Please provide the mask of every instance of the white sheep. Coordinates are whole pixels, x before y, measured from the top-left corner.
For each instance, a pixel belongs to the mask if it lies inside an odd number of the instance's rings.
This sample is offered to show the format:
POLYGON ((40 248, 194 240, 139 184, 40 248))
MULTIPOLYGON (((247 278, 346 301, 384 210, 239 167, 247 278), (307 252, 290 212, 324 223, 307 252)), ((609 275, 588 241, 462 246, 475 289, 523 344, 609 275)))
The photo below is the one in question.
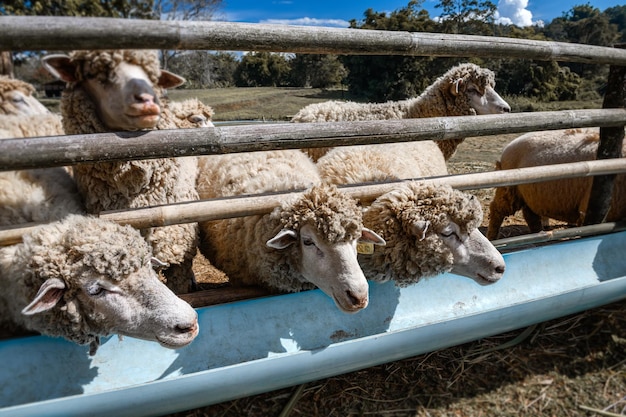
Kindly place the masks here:
MULTIPOLYGON (((183 83, 185 79, 161 69, 156 51, 118 50, 102 51, 73 51, 70 56, 52 55, 44 58, 43 63, 53 75, 67 83, 61 99, 61 111, 64 129, 67 134, 79 134, 152 129, 175 129, 177 116, 170 114, 168 108, 160 105, 161 90, 174 87, 183 83)), ((132 161, 84 163, 73 166, 73 173, 89 213, 98 213, 105 210, 133 208, 197 200, 198 196, 195 187, 197 168, 196 157, 183 158, 166 158, 132 161)), ((166 268, 162 271, 167 285, 177 293, 187 292, 194 281, 193 277, 192 262, 197 250, 198 230, 196 222, 141 230, 142 234, 153 247, 154 255, 166 264, 166 268)))
POLYGON ((191 343, 198 333, 197 314, 191 306, 179 298, 160 282, 151 264, 151 249, 135 229, 100 219, 78 215, 68 215, 64 220, 44 225, 25 235, 21 244, 0 248, 0 327, 14 331, 24 329, 66 339, 79 344, 89 344, 91 355, 96 353, 100 336, 115 334, 155 341, 168 348, 179 348, 191 343))
POLYGON ((235 218, 200 223, 202 238, 200 248, 211 262, 226 273, 231 281, 237 285, 262 285, 274 291, 291 292, 311 289, 316 286, 332 298, 337 306, 344 312, 357 312, 368 305, 368 284, 357 262, 357 239, 379 245, 385 244, 381 238, 362 225, 362 214, 355 201, 337 190, 334 186, 322 186, 314 163, 300 150, 283 150, 200 157, 198 187, 202 199, 261 193, 307 190, 303 195, 286 200, 270 214, 235 218))
POLYGON ((476 197, 444 185, 429 185, 418 182, 409 182, 399 186, 377 198, 365 211, 363 217, 364 224, 382 237, 388 243, 383 247, 376 247, 371 254, 359 254, 359 261, 367 278, 376 281, 394 280, 399 287, 418 282, 422 278, 434 276, 446 272, 468 277, 483 285, 495 283, 503 276, 505 265, 503 257, 478 229, 483 217, 481 205, 476 197))
POLYGON ((0 139, 13 138, 19 138, 41 136, 55 136, 64 135, 61 117, 53 112, 48 114, 32 115, 0 115, 0 139))
MULTIPOLYGON (((510 113, 511 107, 495 90, 495 76, 491 70, 469 63, 463 63, 452 68, 434 82, 418 97, 400 101, 391 101, 384 103, 362 103, 331 101, 308 105, 302 109, 292 118, 291 122, 310 122, 353 121, 455 116, 510 113)), ((463 139, 437 141, 446 161, 452 156, 463 139)), ((324 154, 328 148, 310 148, 305 150, 316 160, 324 154)))
MULTIPOLYGON (((482 209, 475 197, 444 186, 426 186, 415 183, 411 185, 401 185, 396 189, 379 197, 371 206, 365 209, 364 225, 382 236, 387 242, 384 248, 376 248, 372 255, 360 255, 359 260, 368 279, 376 280, 393 279, 400 285, 416 282, 421 278, 449 271, 471 278, 482 284, 494 282, 501 278, 505 269, 503 257, 478 229, 482 219, 482 209)), ((445 175, 447 171, 443 156, 434 142, 410 142, 385 145, 371 145, 334 148, 319 160, 317 165, 324 182, 338 185, 420 178, 437 175, 445 175)))
MULTIPOLYGON (((490 206, 490 217, 487 237, 492 240, 498 237, 501 225, 505 218, 521 209, 531 232, 535 233, 541 231, 548 218, 566 222, 570 224, 581 225, 586 212, 593 179, 589 177, 574 178, 516 185, 496 188, 495 194, 490 206)), ((595 160, 599 141, 599 128, 594 128, 531 132, 518 137, 505 146, 495 168, 504 170, 538 166, 595 160)), ((626 176, 621 174, 616 177, 613 189, 611 206, 605 221, 616 221, 626 217, 626 176)), ((622 156, 626 156, 626 147, 623 147, 622 156)))
POLYGON ((0 114, 5 115, 23 115, 46 114, 51 112, 47 108, 34 97, 35 89, 32 85, 26 82, 6 76, 0 74, 0 114))
POLYGON ((68 214, 81 214, 86 212, 75 183, 66 170, 61 168, 38 169, 0 172, 0 225, 13 225, 30 222, 45 222, 63 219, 68 214))

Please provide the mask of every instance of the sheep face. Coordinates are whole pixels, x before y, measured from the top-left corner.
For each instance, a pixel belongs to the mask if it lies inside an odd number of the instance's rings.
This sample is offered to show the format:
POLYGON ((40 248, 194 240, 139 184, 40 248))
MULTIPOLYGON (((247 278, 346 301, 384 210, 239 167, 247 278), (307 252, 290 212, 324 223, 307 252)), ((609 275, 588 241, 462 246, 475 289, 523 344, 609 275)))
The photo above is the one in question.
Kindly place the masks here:
MULTIPOLYGON (((338 308, 345 312, 354 313, 368 306, 368 284, 357 260, 357 239, 351 239, 332 243, 325 239, 313 225, 305 224, 300 228, 299 233, 288 229, 284 229, 266 243, 268 247, 281 250, 293 245, 296 249, 299 271, 303 278, 312 283, 333 299, 338 308)), ((384 244, 384 240, 368 229, 363 229, 360 241, 365 241, 376 244, 384 244)))
POLYGON ((478 229, 482 219, 482 210, 480 204, 474 196, 442 185, 432 185, 416 182, 409 182, 377 198, 364 213, 364 223, 381 233, 387 242, 385 247, 361 258, 369 277, 380 281, 392 278, 401 286, 417 282, 422 278, 446 272, 451 272, 474 279, 481 284, 493 283, 500 279, 504 272, 505 267, 503 257, 478 229))
POLYGON ((487 285, 498 281, 502 276, 505 270, 505 265, 503 257, 499 252, 479 230, 475 228, 470 231, 462 231, 457 223, 450 221, 441 228, 437 233, 438 237, 448 249, 452 253, 453 261, 451 272, 455 274, 471 278, 481 285, 487 285))
POLYGON ((70 216, 79 221, 72 224, 59 235, 55 224, 40 228, 40 233, 26 239, 21 258, 31 259, 26 272, 25 283, 35 295, 29 297, 30 303, 22 309, 22 314, 30 317, 31 323, 39 323, 30 327, 45 334, 62 336, 81 344, 88 343, 97 346, 99 336, 117 334, 157 342, 166 348, 178 348, 189 344, 198 334, 197 314, 193 308, 174 294, 160 281, 152 266, 149 248, 136 230, 96 219, 82 220, 82 216, 70 216), (51 234, 57 235, 51 240, 51 234))
POLYGON ((28 84, 18 80, 11 79, 7 77, 0 76, 0 114, 7 115, 32 115, 47 114, 51 112, 33 96, 34 88, 28 84))
MULTIPOLYGON (((452 83, 450 88, 453 96, 460 96, 465 97, 468 101, 469 107, 474 110, 477 115, 496 114, 509 113, 511 110, 509 104, 495 91, 493 83, 482 80, 467 80, 459 79, 452 83)), ((480 71, 487 71, 484 68, 480 71)))
POLYGON ((113 131, 120 130, 129 131, 155 128, 160 118, 161 107, 155 87, 164 88, 171 88, 182 84, 184 79, 162 69, 156 82, 152 79, 143 66, 138 63, 128 61, 112 52, 112 59, 108 60, 103 59, 99 56, 94 57, 90 55, 86 57, 73 59, 62 55, 52 55, 44 58, 44 64, 49 71, 58 78, 73 84, 74 88, 82 88, 88 95, 95 106, 98 116, 106 128, 113 131))

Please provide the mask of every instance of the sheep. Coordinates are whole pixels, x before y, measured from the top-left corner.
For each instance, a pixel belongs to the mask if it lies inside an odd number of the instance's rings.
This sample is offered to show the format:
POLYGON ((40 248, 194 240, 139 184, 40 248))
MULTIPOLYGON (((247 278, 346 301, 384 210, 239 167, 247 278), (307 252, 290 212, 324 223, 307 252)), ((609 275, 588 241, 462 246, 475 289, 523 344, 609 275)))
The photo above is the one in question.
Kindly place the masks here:
MULTIPOLYGON (((483 217, 482 209, 475 197, 444 186, 415 185, 401 185, 396 189, 377 198, 371 206, 365 208, 364 225, 380 235, 387 243, 384 248, 376 249, 372 256, 360 255, 359 260, 368 279, 379 281, 391 279, 401 286, 416 282, 421 278, 449 271, 471 278, 481 284, 496 282, 502 277, 505 267, 503 257, 478 229, 483 217)), ((442 154, 434 143, 430 141, 374 145, 336 147, 316 162, 323 182, 338 185, 420 178, 447 174, 447 168, 442 154)))
POLYGON ((47 114, 33 115, 0 115, 0 139, 13 138, 19 138, 39 136, 55 136, 64 135, 62 121, 59 115, 52 113, 47 114))
POLYGON ((363 223, 382 237, 388 243, 383 247, 376 248, 369 254, 359 254, 359 262, 367 278, 379 282, 391 280, 401 287, 415 283, 424 278, 448 272, 471 278, 481 285, 496 283, 503 275, 506 268, 503 257, 478 229, 483 217, 481 205, 475 196, 453 189, 446 185, 433 185, 410 180, 377 198, 363 213, 363 223))
MULTIPOLYGON (((492 71, 471 63, 463 63, 452 68, 434 82, 418 97, 400 101, 391 101, 384 103, 362 103, 331 101, 308 105, 291 118, 291 122, 318 122, 374 120, 454 116, 493 114, 506 113, 512 111, 509 105, 495 90, 495 77, 492 71)), ((436 141, 446 161, 455 153, 457 147, 464 139, 436 141)), ((315 161, 325 154, 328 148, 311 148, 306 150, 315 161)))
POLYGON ((44 222, 61 220, 68 214, 86 214, 85 208, 74 181, 64 168, 50 168, 0 172, 0 225, 13 225, 31 222, 44 222))
POLYGON ((205 104, 197 98, 191 98, 181 101, 169 101, 165 103, 166 107, 169 111, 163 113, 161 117, 172 115, 176 118, 173 122, 178 128, 191 128, 214 127, 212 120, 214 114, 214 110, 210 106, 205 104))
POLYGON ((198 334, 197 314, 191 306, 175 295, 159 280, 151 264, 151 249, 135 229, 93 217, 71 214, 62 220, 40 226, 24 236, 21 244, 0 248, 0 326, 14 330, 24 329, 55 337, 61 337, 81 345, 90 344, 90 355, 96 354, 100 337, 115 334, 154 341, 167 348, 175 349, 188 345, 198 334))
MULTIPOLYGON (((99 133, 113 131, 131 131, 151 129, 177 129, 176 118, 159 101, 163 89, 175 87, 183 83, 184 79, 160 68, 156 51, 118 50, 102 51, 72 51, 69 56, 51 55, 44 58, 44 66, 54 75, 68 84, 61 97, 61 111, 64 129, 67 134, 99 133)), ((174 203, 199 199, 194 185, 197 172, 197 161, 194 157, 129 161, 84 163, 73 166, 73 173, 89 213, 98 213, 104 210, 124 209, 174 203)), ((145 229, 141 232, 152 246, 155 256, 164 262, 163 277, 169 287, 177 293, 190 291, 195 281, 193 277, 192 262, 197 250, 198 238, 198 228, 196 222, 145 229)))
POLYGON ((380 182, 401 179, 412 179, 449 174, 442 154, 434 141, 420 141, 414 142, 349 146, 336 147, 332 149, 317 161, 317 166, 323 181, 336 185, 372 182, 380 182))
POLYGON ((0 74, 0 115, 27 115, 46 114, 51 112, 47 108, 34 97, 35 89, 31 84, 18 79, 14 79, 0 74))
POLYGON ((368 305, 368 284, 357 262, 357 239, 381 246, 385 241, 362 225, 362 214, 355 201, 337 190, 334 186, 322 185, 314 164, 307 155, 297 149, 199 157, 198 193, 202 199, 269 192, 306 190, 302 195, 288 199, 268 214, 204 222, 200 222, 201 236, 200 250, 215 266, 224 271, 235 285, 261 285, 275 292, 296 292, 317 287, 333 299, 337 307, 344 312, 355 313, 368 305))
MULTIPOLYGON (((584 220, 593 178, 575 178, 509 186, 496 188, 494 197, 489 207, 490 215, 487 237, 492 240, 499 236, 500 226, 506 217, 522 209, 524 218, 532 233, 541 232, 548 217, 571 224, 581 225, 584 220)), ((499 160, 496 164, 496 169, 512 169, 545 165, 595 160, 599 141, 599 128, 594 128, 530 132, 516 138, 504 147, 499 160)), ((611 206, 606 218, 607 221, 615 221, 626 217, 626 177, 622 174, 616 177, 613 190, 611 206)), ((626 147, 623 147, 622 156, 626 156, 626 147)))

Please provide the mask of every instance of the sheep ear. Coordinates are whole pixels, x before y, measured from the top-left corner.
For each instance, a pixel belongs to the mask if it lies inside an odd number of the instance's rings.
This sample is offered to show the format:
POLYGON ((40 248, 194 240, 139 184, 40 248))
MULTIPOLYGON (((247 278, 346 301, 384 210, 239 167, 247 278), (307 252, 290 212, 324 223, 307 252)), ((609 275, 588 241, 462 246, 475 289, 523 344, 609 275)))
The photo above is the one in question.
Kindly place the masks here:
POLYGON ((288 229, 282 229, 276 236, 266 242, 266 246, 276 249, 283 249, 297 242, 297 234, 295 231, 288 229))
POLYGON ((411 223, 411 230, 413 233, 420 241, 424 239, 426 236, 427 231, 430 225, 430 221, 426 220, 417 220, 411 223))
POLYGON ((43 64, 49 73, 58 79, 67 82, 73 82, 77 81, 75 74, 75 66, 70 62, 70 58, 68 56, 55 54, 46 56, 42 60, 43 64))
POLYGON ((375 245, 385 246, 386 245, 386 241, 379 235, 373 231, 367 228, 363 228, 361 237, 358 240, 359 242, 364 243, 371 243, 375 245))
POLYGON ((25 315, 32 315, 49 310, 55 306, 61 299, 66 289, 66 285, 61 279, 55 278, 50 278, 43 283, 33 301, 20 312, 25 315))
POLYGON ((460 78, 451 83, 450 92, 453 96, 458 96, 461 92, 464 87, 464 83, 463 79, 460 78))
POLYGON ((161 268, 163 268, 169 266, 169 264, 164 262, 159 259, 155 257, 151 257, 150 260, 152 268, 156 269, 161 268))
POLYGON ((165 89, 178 87, 186 82, 186 79, 177 75, 166 70, 161 70, 161 74, 158 81, 158 86, 165 89))

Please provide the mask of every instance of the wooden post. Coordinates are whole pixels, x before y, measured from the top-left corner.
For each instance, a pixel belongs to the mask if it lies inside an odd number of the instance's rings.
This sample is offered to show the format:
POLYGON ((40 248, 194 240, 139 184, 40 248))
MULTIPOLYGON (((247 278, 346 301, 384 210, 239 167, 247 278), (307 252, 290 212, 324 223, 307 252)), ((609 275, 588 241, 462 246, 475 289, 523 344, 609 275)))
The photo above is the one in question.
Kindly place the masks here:
MULTIPOLYGON (((616 175, 604 175, 594 177, 584 222, 585 225, 597 224, 603 222, 610 209, 612 190, 616 175)), ((626 108, 626 67, 611 65, 603 104, 603 108, 626 108)), ((624 126, 618 126, 614 127, 600 127, 600 140, 597 152, 597 159, 618 158, 622 156, 622 145, 624 138, 624 126)), ((616 45, 617 48, 626 48, 626 44, 616 45)))
POLYGON ((0 51, 0 75, 5 75, 11 77, 9 78, 14 78, 12 56, 10 51, 0 51))

